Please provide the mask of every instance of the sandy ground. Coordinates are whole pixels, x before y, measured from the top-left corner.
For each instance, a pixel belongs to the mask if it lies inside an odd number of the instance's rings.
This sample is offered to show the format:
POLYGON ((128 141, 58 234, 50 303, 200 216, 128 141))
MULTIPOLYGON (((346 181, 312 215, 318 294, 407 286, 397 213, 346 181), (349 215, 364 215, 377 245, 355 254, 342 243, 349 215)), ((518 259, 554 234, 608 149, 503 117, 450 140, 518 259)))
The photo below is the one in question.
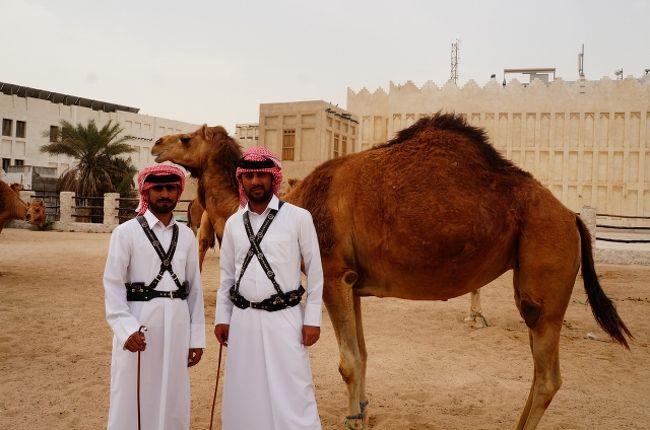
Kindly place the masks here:
MULTIPOLYGON (((109 235, 5 229, 0 237, 0 325, 0 429, 100 429, 105 427, 108 403, 111 333, 105 321, 101 280, 109 235)), ((526 329, 513 304, 510 274, 505 275, 483 290, 483 308, 492 326, 478 331, 463 323, 470 302, 467 296, 443 302, 416 302, 388 299, 364 298, 363 308, 369 353, 368 384, 371 429, 506 429, 514 426, 527 396, 532 377, 532 362, 526 329)), ((582 285, 576 284, 561 338, 561 365, 564 383, 541 422, 539 429, 650 429, 650 266, 597 266, 605 290, 615 301, 621 315, 636 337, 629 352, 608 340, 593 320, 582 285), (596 340, 584 339, 588 332, 595 333, 596 340)), ((341 429, 346 405, 346 389, 337 371, 338 352, 330 322, 325 315, 322 338, 311 350, 317 399, 324 429, 341 429)), ((201 363, 192 370, 192 429, 208 429, 218 349, 208 325, 209 345, 201 363)), ((203 276, 207 321, 212 321, 218 277, 218 256, 209 251, 203 276)))

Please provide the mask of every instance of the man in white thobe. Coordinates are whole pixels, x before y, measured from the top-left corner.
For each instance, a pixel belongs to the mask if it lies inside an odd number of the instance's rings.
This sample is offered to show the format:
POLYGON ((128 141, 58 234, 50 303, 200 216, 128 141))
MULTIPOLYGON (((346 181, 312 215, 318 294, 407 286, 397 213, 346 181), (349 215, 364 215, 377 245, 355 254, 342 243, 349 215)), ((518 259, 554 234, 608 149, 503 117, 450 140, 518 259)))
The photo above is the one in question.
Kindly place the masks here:
POLYGON ((137 393, 138 355, 140 353, 140 421, 142 430, 188 430, 190 422, 190 394, 189 367, 199 363, 205 343, 203 301, 196 240, 190 228, 176 222, 172 212, 182 192, 185 177, 181 170, 173 166, 159 165, 144 169, 138 176, 140 195, 139 219, 132 219, 117 227, 112 233, 104 275, 105 301, 107 320, 114 333, 111 369, 111 385, 108 430, 134 430, 138 428, 137 393), (144 222, 160 243, 159 250, 168 255, 174 247, 170 265, 165 266, 140 222, 144 222), (131 293, 127 299, 127 287, 131 293))
POLYGON ((317 237, 312 218, 308 211, 285 202, 281 204, 277 196, 282 179, 280 162, 274 154, 264 148, 257 147, 246 151, 238 164, 236 174, 240 187, 240 202, 244 206, 226 221, 220 252, 221 281, 217 296, 217 307, 215 321, 215 334, 220 343, 228 346, 222 406, 222 430, 319 430, 321 426, 316 404, 307 348, 318 340, 320 333, 323 276, 317 237), (244 223, 245 213, 249 218, 251 230, 257 235, 264 230, 263 224, 270 223, 259 244, 260 250, 274 274, 275 286, 256 254, 252 257, 242 276, 242 266, 251 245, 244 223), (300 295, 294 296, 300 290, 301 258, 308 281, 304 306, 299 303, 300 295), (264 305, 271 296, 288 298, 292 294, 294 299, 289 306, 264 305), (234 299, 230 288, 237 284, 238 288, 234 299))

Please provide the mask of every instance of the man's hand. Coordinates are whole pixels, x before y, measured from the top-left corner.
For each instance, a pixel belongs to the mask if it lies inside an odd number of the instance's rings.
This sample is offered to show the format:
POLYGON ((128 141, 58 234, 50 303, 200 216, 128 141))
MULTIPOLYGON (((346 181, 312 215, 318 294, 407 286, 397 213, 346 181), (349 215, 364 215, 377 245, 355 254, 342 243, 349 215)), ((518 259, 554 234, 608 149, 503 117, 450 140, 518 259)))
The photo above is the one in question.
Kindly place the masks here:
POLYGON ((191 348, 189 349, 188 358, 188 367, 191 367, 195 365, 200 361, 202 356, 203 350, 202 348, 191 348))
POLYGON ((216 338, 220 344, 227 347, 228 346, 229 324, 218 324, 215 326, 214 333, 216 338))
POLYGON ((138 331, 129 336, 127 340, 124 345, 124 349, 128 350, 131 352, 135 352, 144 351, 146 348, 146 342, 144 333, 138 331))
POLYGON ((320 336, 320 327, 316 326, 312 326, 304 325, 302 331, 303 341, 303 345, 307 347, 311 346, 316 343, 320 336))

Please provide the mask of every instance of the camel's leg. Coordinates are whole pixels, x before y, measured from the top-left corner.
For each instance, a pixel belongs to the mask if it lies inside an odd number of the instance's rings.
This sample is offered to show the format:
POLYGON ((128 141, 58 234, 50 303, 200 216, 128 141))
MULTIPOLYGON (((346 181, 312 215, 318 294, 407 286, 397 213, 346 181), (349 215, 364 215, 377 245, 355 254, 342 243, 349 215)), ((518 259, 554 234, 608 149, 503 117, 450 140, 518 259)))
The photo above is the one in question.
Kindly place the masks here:
MULTIPOLYGON (((216 217, 218 218, 214 221, 212 223, 213 232, 217 242, 220 247, 224 233, 226 219, 220 217, 216 217)), ((214 240, 213 241, 210 247, 214 247, 216 246, 214 240)))
POLYGON ((529 338, 534 364, 534 374, 530 392, 516 428, 518 430, 534 430, 561 385, 559 358, 559 347, 560 333, 565 312, 567 308, 577 271, 577 264, 569 248, 564 261, 543 261, 544 257, 534 252, 540 249, 528 249, 529 253, 519 268, 514 270, 515 300, 520 313, 529 329, 529 338), (532 263, 533 256, 537 256, 538 260, 532 263))
POLYGON ((208 215, 208 211, 204 211, 201 217, 201 221, 197 236, 198 246, 199 260, 200 270, 202 270, 202 266, 205 255, 208 249, 212 246, 214 246, 214 231, 208 215))
POLYGON ((361 413, 363 416, 363 424, 367 427, 369 416, 367 412, 368 401, 365 390, 366 377, 367 361, 368 354, 365 342, 363 327, 361 307, 361 298, 358 296, 354 296, 354 306, 357 334, 357 340, 360 354, 361 364, 361 368, 360 383, 361 387, 360 392, 360 403, 361 413))
POLYGON ((535 430, 537 426, 547 408, 561 385, 561 380, 559 362, 559 337, 561 325, 552 324, 541 329, 530 329, 530 336, 531 349, 533 353, 534 365, 534 376, 527 402, 516 428, 523 430, 535 430))
POLYGON ((470 293, 471 299, 470 312, 469 316, 464 319, 464 321, 469 323, 474 328, 481 328, 488 327, 489 323, 482 313, 480 295, 480 289, 475 290, 470 293))
MULTIPOLYGON (((323 293, 323 298, 338 341, 340 356, 339 371, 348 389, 348 416, 345 423, 347 429, 363 429, 363 416, 360 403, 363 390, 362 356, 359 346, 357 319, 355 313, 355 299, 352 288, 358 277, 354 272, 337 273, 332 276, 328 276, 325 280, 325 287, 323 293)), ((332 272, 325 269, 326 274, 332 272)))

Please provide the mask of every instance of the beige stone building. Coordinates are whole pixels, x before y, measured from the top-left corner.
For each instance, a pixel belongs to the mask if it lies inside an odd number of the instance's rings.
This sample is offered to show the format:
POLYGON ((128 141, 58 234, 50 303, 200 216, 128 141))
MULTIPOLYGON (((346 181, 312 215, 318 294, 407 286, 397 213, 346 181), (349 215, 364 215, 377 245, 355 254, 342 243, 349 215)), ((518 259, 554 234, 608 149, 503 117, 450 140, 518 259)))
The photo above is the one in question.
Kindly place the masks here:
POLYGON ((252 147, 259 146, 259 123, 248 123, 246 124, 236 124, 235 137, 244 150, 248 149, 252 147))
POLYGON ((380 88, 373 93, 365 89, 355 92, 349 89, 347 109, 360 121, 359 149, 364 149, 386 141, 421 117, 440 111, 452 111, 464 115, 471 124, 485 128, 493 145, 506 157, 534 175, 571 209, 578 211, 584 205, 596 207, 599 213, 633 216, 650 216, 650 76, 639 79, 631 77, 615 81, 605 78, 598 81, 581 80, 574 82, 555 80, 548 84, 536 79, 524 86, 514 79, 505 87, 494 79, 481 88, 471 80, 460 89, 452 81, 440 88, 430 81, 420 88, 410 82, 403 85, 390 84, 388 92, 380 88))
POLYGON ((163 135, 195 131, 199 125, 140 114, 139 109, 65 94, 0 82, 0 116, 2 120, 0 147, 0 157, 5 171, 11 166, 27 166, 48 167, 56 169, 57 176, 69 168, 74 161, 66 156, 54 156, 40 152, 40 147, 55 139, 58 133, 61 119, 75 124, 79 123, 86 124, 90 119, 94 119, 100 128, 110 120, 119 124, 124 129, 123 134, 131 138, 130 143, 137 151, 129 155, 137 169, 155 163, 150 151, 155 141, 163 135))
POLYGON ((359 150, 358 141, 359 123, 356 116, 336 106, 321 100, 315 101, 305 101, 261 104, 259 116, 259 146, 264 146, 281 156, 285 178, 301 178, 305 176, 318 165, 329 159, 359 150))

